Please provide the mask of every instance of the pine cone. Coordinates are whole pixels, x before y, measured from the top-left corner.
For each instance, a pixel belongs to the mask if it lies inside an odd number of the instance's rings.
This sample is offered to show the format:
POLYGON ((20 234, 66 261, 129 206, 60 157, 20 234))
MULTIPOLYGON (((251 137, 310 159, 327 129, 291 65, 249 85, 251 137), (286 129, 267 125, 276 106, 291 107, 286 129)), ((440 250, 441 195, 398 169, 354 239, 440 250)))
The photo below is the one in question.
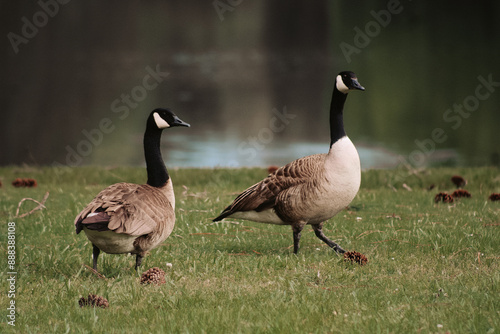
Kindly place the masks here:
POLYGON ((467 184, 467 180, 466 180, 461 176, 457 175, 453 175, 451 178, 451 182, 456 185, 457 188, 461 188, 465 186, 467 184))
POLYGON ((36 187, 37 185, 37 181, 33 179, 29 178, 16 178, 12 183, 13 186, 16 187, 36 187))
POLYGON ((442 201, 445 203, 453 203, 454 201, 453 197, 446 193, 442 192, 436 195, 434 199, 435 203, 442 201))
POLYGON ((164 284, 166 283, 165 276, 165 271, 157 267, 153 267, 144 272, 141 277, 141 284, 154 284, 159 285, 164 284))
POLYGON ((365 265, 368 261, 368 260, 365 255, 362 254, 358 252, 353 251, 349 251, 345 253, 344 254, 344 261, 353 263, 355 262, 361 265, 365 265))
POLYGON ((268 172, 268 174, 272 174, 273 173, 277 170, 279 169, 279 167, 275 165, 270 165, 267 170, 268 172))
POLYGON ((494 201, 500 201, 500 193, 493 193, 489 196, 489 200, 494 201))
POLYGON ((469 198, 471 197, 471 194, 466 190, 462 189, 458 189, 454 191, 451 196, 454 198, 460 198, 464 197, 469 198))
POLYGON ((80 307, 88 306, 93 307, 98 307, 105 308, 109 307, 109 303, 107 299, 101 296, 100 296, 93 294, 89 294, 87 299, 83 297, 79 299, 79 303, 80 307))
POLYGON ((24 183, 22 179, 20 178, 16 178, 12 183, 13 186, 16 187, 23 187, 24 185, 24 183))

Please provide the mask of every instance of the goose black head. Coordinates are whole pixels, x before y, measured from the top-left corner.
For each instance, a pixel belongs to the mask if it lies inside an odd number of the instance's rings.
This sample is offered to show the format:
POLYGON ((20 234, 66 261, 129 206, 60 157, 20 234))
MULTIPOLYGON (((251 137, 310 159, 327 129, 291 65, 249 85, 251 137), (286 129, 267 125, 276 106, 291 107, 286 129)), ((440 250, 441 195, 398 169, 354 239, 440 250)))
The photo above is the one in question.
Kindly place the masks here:
POLYGON ((364 91, 365 89, 364 87, 360 85, 357 79, 356 74, 350 71, 343 71, 338 74, 336 78, 336 88, 341 92, 345 94, 346 94, 351 90, 359 90, 364 91))
POLYGON ((157 108, 150 114, 150 119, 158 129, 163 129, 178 126, 190 127, 190 124, 187 123, 178 118, 173 112, 168 109, 161 108, 157 108))

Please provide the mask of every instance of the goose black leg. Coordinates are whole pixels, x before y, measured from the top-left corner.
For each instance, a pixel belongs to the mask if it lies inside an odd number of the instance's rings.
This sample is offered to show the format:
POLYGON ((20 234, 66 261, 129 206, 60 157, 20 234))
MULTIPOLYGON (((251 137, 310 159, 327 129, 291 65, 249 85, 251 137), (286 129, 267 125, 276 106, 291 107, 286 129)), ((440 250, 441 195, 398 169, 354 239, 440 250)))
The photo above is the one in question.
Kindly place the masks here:
POLYGON ((330 247, 334 249, 337 253, 341 254, 345 253, 345 250, 340 247, 340 246, 330 239, 325 236, 322 230, 323 224, 317 224, 319 225, 314 225, 312 226, 317 237, 324 242, 330 247))
POLYGON ((100 253, 100 249, 96 246, 93 243, 93 269, 97 271, 97 263, 98 257, 100 253))
POLYGON ((141 264, 142 263, 143 255, 142 255, 138 253, 136 256, 136 261, 135 270, 137 271, 141 264))
POLYGON ((301 236, 301 232, 299 230, 298 232, 294 230, 293 232, 294 250, 294 254, 297 254, 299 249, 299 244, 301 236))
POLYGON ((301 222, 292 225, 293 232, 294 250, 294 254, 297 254, 299 249, 299 244, 301 236, 301 232, 303 228, 305 225, 305 223, 301 222))

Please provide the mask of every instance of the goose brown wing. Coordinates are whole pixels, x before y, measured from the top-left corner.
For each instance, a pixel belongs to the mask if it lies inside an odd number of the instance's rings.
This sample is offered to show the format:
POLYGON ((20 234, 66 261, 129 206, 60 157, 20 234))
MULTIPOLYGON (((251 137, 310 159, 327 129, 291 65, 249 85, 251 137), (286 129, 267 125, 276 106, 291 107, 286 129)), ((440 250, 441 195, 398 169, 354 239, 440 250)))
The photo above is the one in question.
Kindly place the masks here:
POLYGON ((258 212, 271 208, 275 206, 276 200, 280 193, 288 189, 310 181, 311 177, 316 174, 322 169, 326 154, 316 154, 296 160, 280 168, 261 181, 253 185, 237 196, 233 203, 226 208, 214 221, 220 220, 238 211, 247 211, 254 210, 258 212))
POLYGON ((159 225, 158 222, 172 219, 174 216, 174 211, 171 204, 162 192, 155 188, 148 185, 139 185, 127 183, 117 183, 101 191, 75 219, 76 232, 79 233, 86 224, 102 224, 106 219, 106 215, 109 217, 107 225, 107 229, 120 233, 137 236, 148 234, 158 229, 159 225), (92 213, 98 214, 87 217, 92 213))

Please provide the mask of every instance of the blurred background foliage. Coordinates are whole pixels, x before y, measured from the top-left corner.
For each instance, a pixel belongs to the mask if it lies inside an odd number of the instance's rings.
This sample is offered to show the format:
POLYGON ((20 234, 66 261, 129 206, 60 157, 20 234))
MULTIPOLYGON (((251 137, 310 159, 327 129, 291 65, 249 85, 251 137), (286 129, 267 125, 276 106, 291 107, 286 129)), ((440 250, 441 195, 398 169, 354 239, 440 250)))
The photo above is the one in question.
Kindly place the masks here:
POLYGON ((63 5, 53 0, 37 2, 2 1, 0 7, 4 55, 1 63, 0 164, 65 165, 140 165, 144 163, 141 143, 146 116, 154 107, 169 107, 193 126, 189 129, 172 129, 164 139, 164 157, 169 166, 192 167, 279 165, 304 155, 328 151, 328 112, 335 76, 339 71, 348 69, 355 72, 367 91, 351 93, 346 105, 345 123, 348 134, 359 149, 364 169, 397 166, 403 159, 418 165, 498 165, 500 152, 497 128, 500 123, 500 25, 500 4, 492 0, 472 4, 447 0, 436 2, 410 1, 278 1, 251 0, 231 1, 71 1, 63 5), (491 88, 489 95, 458 120, 453 108, 466 100, 471 103, 481 82, 478 76, 499 83, 491 88), (268 132, 271 119, 284 110, 295 117, 280 131, 268 132), (142 89, 147 68, 167 73, 153 90, 142 89), (114 130, 97 135, 101 120, 108 118, 114 130), (431 139, 435 128, 442 129, 446 139, 438 142, 431 139), (39 25, 28 39, 26 22, 39 25), (117 107, 128 108, 128 115, 117 111, 117 107), (444 116, 452 108, 453 122, 444 116), (84 132, 94 134, 93 144, 84 132))

